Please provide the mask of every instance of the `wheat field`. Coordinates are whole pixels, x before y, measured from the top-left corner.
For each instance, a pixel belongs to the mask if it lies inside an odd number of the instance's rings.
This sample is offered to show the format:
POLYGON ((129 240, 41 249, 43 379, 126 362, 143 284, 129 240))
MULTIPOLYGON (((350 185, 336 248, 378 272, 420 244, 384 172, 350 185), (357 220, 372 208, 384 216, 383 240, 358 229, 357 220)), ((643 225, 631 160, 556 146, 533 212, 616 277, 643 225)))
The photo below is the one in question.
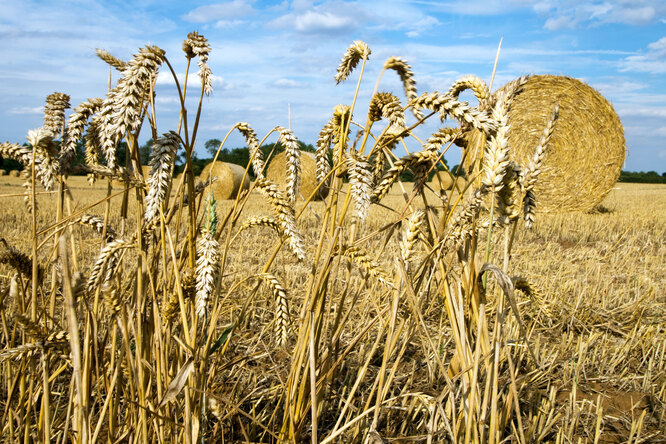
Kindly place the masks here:
MULTIPOLYGON (((320 442, 453 442, 457 443, 542 442, 666 442, 666 185, 617 184, 595 211, 540 214, 534 189, 559 111, 555 107, 529 165, 518 165, 509 158, 507 112, 524 79, 497 95, 475 76, 463 78, 444 93, 417 94, 410 66, 395 56, 383 64, 403 81, 406 105, 392 93, 376 93, 365 111, 358 103, 337 106, 316 143, 317 182, 329 195, 321 201, 299 193, 300 155, 294 133, 278 126, 261 141, 246 122, 234 126, 246 139, 252 157, 244 172, 256 178, 231 200, 218 199, 204 185, 215 177, 194 178, 191 163, 199 113, 210 90, 209 47, 204 37, 192 32, 183 45, 187 70, 196 58, 202 85, 179 89, 182 124, 155 140, 148 173, 143 172, 137 148, 141 129, 158 134, 152 97, 156 70, 178 60, 156 47, 145 47, 128 63, 101 51, 100 57, 121 72, 121 80, 103 99, 86 101, 65 120, 66 97, 49 95, 45 127, 28 133, 29 147, 3 143, 1 155, 22 161, 26 178, 1 177, 0 325, 0 435, 5 442, 320 442), (487 136, 481 172, 461 190, 432 190, 427 179, 456 138, 473 128, 487 136), (265 178, 261 146, 270 136, 281 141, 286 153, 284 188, 265 178), (399 157, 394 149, 423 121, 437 117, 454 122, 419 143, 422 149, 399 157), (75 165, 72 139, 85 140, 85 163, 75 165), (477 107, 457 100, 464 89, 471 89, 482 104, 477 107), (175 181, 172 176, 177 152, 185 158, 185 174, 175 181), (197 112, 186 113, 185 94, 199 96, 197 112), (121 165, 115 147, 125 140, 130 154, 121 165), (95 174, 95 184, 70 172, 95 174), (405 171, 413 173, 414 183, 400 180, 405 171)), ((357 93, 371 48, 356 41, 345 52, 334 80, 341 83, 357 72, 357 93)))

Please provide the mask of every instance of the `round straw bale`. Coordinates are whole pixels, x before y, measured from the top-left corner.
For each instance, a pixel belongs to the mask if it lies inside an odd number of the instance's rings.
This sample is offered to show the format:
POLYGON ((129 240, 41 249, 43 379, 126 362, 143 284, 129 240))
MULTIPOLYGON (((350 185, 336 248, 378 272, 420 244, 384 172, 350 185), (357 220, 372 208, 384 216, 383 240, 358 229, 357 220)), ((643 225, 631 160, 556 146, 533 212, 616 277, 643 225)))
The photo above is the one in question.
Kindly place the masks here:
POLYGON ((435 191, 442 192, 451 190, 453 187, 457 192, 461 192, 465 189, 467 182, 463 177, 454 177, 450 172, 446 171, 436 171, 432 179, 430 184, 431 188, 435 191))
MULTIPOLYGON (((300 185, 298 192, 306 200, 314 191, 318 184, 316 176, 316 158, 314 153, 301 151, 300 162, 301 162, 300 185)), ((271 180, 284 188, 286 185, 286 155, 284 151, 274 156, 267 167, 266 174, 267 179, 271 180)), ((315 201, 325 199, 328 194, 328 187, 322 186, 314 197, 315 201)))
POLYGON ((250 182, 249 176, 246 176, 245 181, 241 184, 245 171, 243 167, 235 164, 216 161, 213 165, 213 161, 204 167, 199 177, 202 182, 208 180, 210 174, 211 178, 218 177, 204 192, 206 196, 210 189, 212 189, 215 199, 220 200, 235 199, 240 190, 249 190, 250 182))
POLYGON ((149 181, 148 180, 150 176, 151 167, 148 165, 142 165, 141 170, 142 168, 142 173, 145 181, 149 181))
MULTIPOLYGON (((533 155, 543 131, 555 105, 559 103, 560 111, 535 187, 538 212, 571 211, 589 211, 596 207, 611 189, 618 179, 625 159, 626 150, 622 124, 610 103, 597 91, 579 80, 564 76, 536 75, 529 78, 520 93, 513 100, 508 118, 509 132, 510 158, 523 166, 527 166, 533 155)), ((472 140, 471 136, 468 145, 470 159, 475 157, 472 140)))
POLYGON ((444 191, 450 190, 453 183, 453 178, 449 172, 445 171, 437 170, 431 180, 430 185, 432 189, 439 192, 444 191))
POLYGON ((14 177, 20 177, 20 172, 17 170, 10 170, 9 172, 9 176, 14 177))
POLYGON ((0 169, 0 176, 4 176, 7 175, 7 171, 3 169, 0 169))

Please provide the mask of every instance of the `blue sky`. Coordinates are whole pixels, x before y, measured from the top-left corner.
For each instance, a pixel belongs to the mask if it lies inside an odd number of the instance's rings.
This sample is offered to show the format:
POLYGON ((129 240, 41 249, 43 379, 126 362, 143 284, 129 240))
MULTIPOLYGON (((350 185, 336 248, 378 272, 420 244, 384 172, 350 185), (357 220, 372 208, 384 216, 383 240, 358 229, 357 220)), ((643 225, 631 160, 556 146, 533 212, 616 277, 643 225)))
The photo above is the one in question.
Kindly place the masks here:
MULTIPOLYGON (((222 137, 236 121, 249 121, 260 137, 276 125, 288 125, 288 106, 291 106, 292 128, 299 139, 312 144, 337 103, 351 103, 357 76, 336 87, 333 77, 340 57, 353 40, 364 40, 372 50, 360 96, 356 120, 363 120, 367 102, 385 58, 399 55, 411 63, 419 92, 445 90, 461 75, 474 74, 489 81, 499 38, 504 37, 494 89, 521 74, 563 74, 584 80, 610 100, 624 124, 628 153, 625 169, 666 171, 666 0, 512 0, 390 1, 300 0, 280 2, 236 0, 222 2, 145 0, 121 1, 77 0, 59 1, 1 0, 0 11, 0 141, 24 142, 27 131, 42 125, 41 109, 45 96, 57 90, 72 96, 72 107, 89 97, 102 97, 107 89, 108 68, 94 53, 100 47, 125 60, 147 43, 162 47, 178 73, 184 73, 185 61, 180 45, 188 32, 196 30, 208 38, 212 48, 209 61, 214 77, 214 93, 206 101, 198 140, 201 154, 204 140, 222 137)), ((157 90, 158 125, 161 133, 176 127, 177 100, 174 87, 163 72, 157 90)), ((380 89, 391 90, 404 99, 397 76, 385 74, 380 89)), ((234 134, 227 146, 242 146, 242 139, 234 134)), ((435 130, 435 121, 423 130, 435 130)), ((449 163, 457 163, 453 154, 449 163)))

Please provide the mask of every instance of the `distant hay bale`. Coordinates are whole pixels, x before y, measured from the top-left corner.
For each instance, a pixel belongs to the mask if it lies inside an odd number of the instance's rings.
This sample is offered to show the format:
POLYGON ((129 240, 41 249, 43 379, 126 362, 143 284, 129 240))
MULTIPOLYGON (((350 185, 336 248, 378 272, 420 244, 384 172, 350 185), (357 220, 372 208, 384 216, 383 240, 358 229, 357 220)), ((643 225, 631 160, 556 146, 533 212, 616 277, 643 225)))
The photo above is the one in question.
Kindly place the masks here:
POLYGON ((465 189, 466 185, 466 180, 462 177, 458 177, 454 179, 450 172, 437 170, 435 173, 430 183, 432 189, 437 192, 449 191, 454 187, 457 192, 461 192, 465 189))
MULTIPOLYGON (((301 167, 300 186, 298 191, 305 200, 314 192, 318 184, 316 177, 316 159, 314 153, 301 151, 301 167)), ((274 156, 271 160, 266 171, 266 178, 278 184, 284 188, 286 184, 286 155, 284 151, 274 156)), ((314 197, 314 200, 324 200, 328 194, 328 187, 322 186, 314 197)))
POLYGON ((9 172, 9 176, 14 177, 20 177, 20 172, 17 170, 10 170, 9 172))
POLYGON ((146 181, 149 179, 150 175, 151 167, 148 165, 142 165, 142 171, 145 182, 146 181))
POLYGON ((249 190, 250 182, 249 176, 246 176, 245 181, 241 184, 245 171, 244 167, 234 164, 217 161, 213 164, 212 162, 204 167, 199 177, 202 182, 207 180, 210 172, 211 178, 218 177, 204 192, 204 196, 208 195, 209 189, 213 191, 216 200, 220 200, 235 199, 240 190, 249 190))
POLYGON ((0 176, 4 176, 7 175, 7 171, 3 169, 0 169, 0 176))
MULTIPOLYGON (((610 103, 596 90, 580 81, 569 77, 548 75, 530 76, 520 93, 514 98, 509 114, 509 143, 511 151, 510 157, 522 166, 528 165, 555 105, 559 103, 560 112, 535 189, 538 212, 572 211, 589 211, 597 206, 618 180, 625 158, 626 150, 622 124, 610 103)), ((479 143, 473 135, 468 141, 469 157, 473 159, 478 158, 479 143)))

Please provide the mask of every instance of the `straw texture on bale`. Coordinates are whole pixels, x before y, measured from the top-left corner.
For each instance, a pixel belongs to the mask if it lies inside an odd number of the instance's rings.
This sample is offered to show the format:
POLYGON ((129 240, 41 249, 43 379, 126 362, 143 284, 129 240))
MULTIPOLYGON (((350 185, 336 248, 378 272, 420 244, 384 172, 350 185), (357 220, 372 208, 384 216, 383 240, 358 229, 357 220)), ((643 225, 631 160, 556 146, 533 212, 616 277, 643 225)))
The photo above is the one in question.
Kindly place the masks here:
MULTIPOLYGON (((298 191, 305 200, 313 193, 318 184, 316 176, 316 161, 315 154, 310 152, 301 151, 300 161, 301 163, 301 172, 300 185, 298 191)), ((285 152, 281 152, 274 156, 271 160, 266 171, 266 178, 278 184, 284 188, 286 184, 287 161, 285 152)), ((315 201, 325 199, 328 194, 328 187, 322 186, 314 197, 315 201)))
POLYGON ((18 177, 20 176, 20 172, 17 170, 10 170, 9 172, 9 176, 14 177, 18 177))
MULTIPOLYGON (((520 93, 514 99, 510 108, 508 122, 510 126, 509 135, 510 157, 521 165, 528 166, 554 106, 559 103, 560 111, 545 156, 542 169, 535 185, 535 193, 537 200, 537 212, 576 211, 589 211, 597 206, 618 180, 625 158, 626 150, 622 124, 610 103, 597 91, 579 80, 563 76, 540 75, 530 77, 520 93)), ((478 156, 480 142, 471 136, 468 143, 469 157, 473 159, 478 156)))
POLYGON ((212 188, 215 199, 220 200, 235 199, 239 191, 249 189, 250 183, 249 176, 246 176, 245 181, 242 181, 245 171, 244 167, 234 164, 217 161, 213 164, 212 162, 204 167, 199 177, 202 182, 208 180, 209 174, 211 178, 218 177, 204 192, 206 196, 212 188))

